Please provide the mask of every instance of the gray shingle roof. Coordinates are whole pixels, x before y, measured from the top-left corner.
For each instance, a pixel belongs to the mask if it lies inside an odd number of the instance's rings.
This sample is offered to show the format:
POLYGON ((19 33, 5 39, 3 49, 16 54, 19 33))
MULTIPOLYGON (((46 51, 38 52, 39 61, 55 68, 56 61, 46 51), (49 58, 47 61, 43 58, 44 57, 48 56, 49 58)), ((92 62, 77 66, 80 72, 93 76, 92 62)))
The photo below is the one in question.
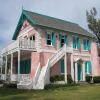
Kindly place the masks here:
POLYGON ((92 37, 93 37, 95 36, 91 33, 90 33, 86 30, 77 24, 70 22, 55 18, 40 14, 28 11, 24 10, 24 12, 32 18, 36 23, 37 24, 43 26, 47 26, 48 27, 57 29, 66 31, 76 33, 87 36, 92 37))

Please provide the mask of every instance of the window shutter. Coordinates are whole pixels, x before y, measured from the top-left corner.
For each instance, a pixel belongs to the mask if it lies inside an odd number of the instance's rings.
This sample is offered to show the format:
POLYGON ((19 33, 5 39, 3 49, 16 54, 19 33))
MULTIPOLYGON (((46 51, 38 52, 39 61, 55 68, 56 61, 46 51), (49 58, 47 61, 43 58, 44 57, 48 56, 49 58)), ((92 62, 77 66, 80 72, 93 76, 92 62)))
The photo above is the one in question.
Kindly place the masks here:
POLYGON ((67 47, 68 45, 68 37, 69 36, 65 35, 65 41, 67 47))
POLYGON ((52 32, 52 45, 55 46, 56 36, 55 38, 55 34, 56 33, 52 32))
POLYGON ((83 40, 83 45, 85 51, 86 49, 86 40, 83 40))
POLYGON ((60 49, 61 47, 61 40, 62 36, 63 35, 59 34, 60 42, 60 49))
POLYGON ((79 50, 80 47, 80 38, 78 36, 77 41, 77 46, 79 50))
POLYGON ((75 48, 75 37, 73 37, 73 48, 75 48))
POLYGON ((91 49, 90 45, 90 41, 88 39, 88 48, 89 52, 91 49))
POLYGON ((48 35, 46 31, 45 35, 46 39, 46 45, 47 43, 48 35))
POLYGON ((61 73, 64 73, 64 59, 61 59, 61 73))
POLYGON ((90 72, 87 72, 91 74, 92 70, 91 66, 92 68, 91 63, 92 62, 88 61, 88 71, 90 72))
POLYGON ((87 73, 87 62, 85 62, 85 73, 87 73))

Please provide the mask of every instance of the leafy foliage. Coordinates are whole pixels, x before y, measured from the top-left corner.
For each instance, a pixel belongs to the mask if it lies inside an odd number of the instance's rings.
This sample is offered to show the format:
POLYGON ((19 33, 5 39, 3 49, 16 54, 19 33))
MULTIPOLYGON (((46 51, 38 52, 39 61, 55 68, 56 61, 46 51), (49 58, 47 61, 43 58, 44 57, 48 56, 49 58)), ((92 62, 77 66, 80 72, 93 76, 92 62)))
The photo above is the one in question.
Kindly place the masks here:
POLYGON ((90 11, 86 11, 87 20, 89 29, 97 36, 99 44, 100 42, 100 19, 97 18, 97 12, 95 7, 93 7, 90 11))

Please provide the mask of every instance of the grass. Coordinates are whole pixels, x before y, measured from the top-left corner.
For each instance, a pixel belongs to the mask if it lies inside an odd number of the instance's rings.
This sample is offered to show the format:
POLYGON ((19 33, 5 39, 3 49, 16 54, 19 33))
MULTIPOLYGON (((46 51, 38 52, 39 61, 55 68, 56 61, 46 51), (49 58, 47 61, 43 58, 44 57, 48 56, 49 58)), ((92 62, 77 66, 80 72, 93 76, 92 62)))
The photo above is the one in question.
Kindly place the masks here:
POLYGON ((86 86, 75 86, 63 87, 55 88, 44 90, 35 91, 33 90, 20 90, 16 89, 4 88, 0 88, 0 100, 100 100, 100 85, 90 85, 86 86))

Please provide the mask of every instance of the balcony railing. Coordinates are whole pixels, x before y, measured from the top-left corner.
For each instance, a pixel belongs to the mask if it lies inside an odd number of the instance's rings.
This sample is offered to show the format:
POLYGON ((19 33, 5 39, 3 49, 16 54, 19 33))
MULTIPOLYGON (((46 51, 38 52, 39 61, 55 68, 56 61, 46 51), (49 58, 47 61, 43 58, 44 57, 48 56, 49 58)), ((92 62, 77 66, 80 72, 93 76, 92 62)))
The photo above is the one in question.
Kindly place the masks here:
POLYGON ((8 52, 12 50, 14 50, 18 48, 27 49, 34 49, 35 47, 35 42, 31 40, 25 39, 20 39, 19 41, 19 39, 15 41, 9 45, 5 48, 4 47, 1 51, 1 54, 8 52))

